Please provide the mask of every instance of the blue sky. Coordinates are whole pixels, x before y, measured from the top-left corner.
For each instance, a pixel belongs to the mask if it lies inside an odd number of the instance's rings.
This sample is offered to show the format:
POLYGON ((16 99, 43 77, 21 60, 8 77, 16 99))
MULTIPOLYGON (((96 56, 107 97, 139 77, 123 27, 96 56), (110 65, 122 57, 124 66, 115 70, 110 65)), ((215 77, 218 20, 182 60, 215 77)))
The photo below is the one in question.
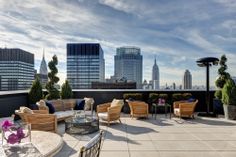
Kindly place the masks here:
MULTIPOLYGON (((143 57, 143 79, 150 80, 155 55, 160 71, 161 86, 166 83, 171 84, 174 82, 178 85, 182 83, 182 79, 185 69, 189 69, 192 74, 194 85, 205 85, 205 69, 197 67, 196 60, 205 56, 219 57, 224 53, 228 58, 229 72, 235 76, 236 72, 236 0, 39 0, 0 0, 0 47, 17 47, 26 50, 35 54, 35 68, 39 69, 43 48, 45 48, 47 62, 50 60, 53 54, 57 54, 59 61, 59 74, 62 83, 66 76, 66 43, 73 42, 99 42, 104 50, 106 66, 106 78, 109 78, 114 72, 114 57, 116 48, 120 46, 136 46, 141 48, 143 57)), ((217 67, 211 67, 211 81, 212 85, 217 75, 217 67)))

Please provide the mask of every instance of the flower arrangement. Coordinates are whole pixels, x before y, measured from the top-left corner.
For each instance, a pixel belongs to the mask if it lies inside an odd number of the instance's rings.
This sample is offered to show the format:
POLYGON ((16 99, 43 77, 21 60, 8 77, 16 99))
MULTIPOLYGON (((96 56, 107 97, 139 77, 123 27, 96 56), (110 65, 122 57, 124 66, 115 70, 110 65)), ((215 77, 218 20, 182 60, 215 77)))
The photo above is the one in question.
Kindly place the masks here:
POLYGON ((159 106, 160 105, 164 105, 165 103, 165 99, 159 98, 158 101, 159 106))
POLYGON ((6 120, 2 123, 1 127, 2 127, 2 143, 3 145, 5 139, 7 143, 7 144, 11 144, 12 145, 21 143, 22 139, 23 139, 30 136, 30 128, 29 124, 26 124, 27 128, 29 129, 27 133, 24 132, 24 126, 20 124, 15 124, 11 121, 10 120, 6 120))

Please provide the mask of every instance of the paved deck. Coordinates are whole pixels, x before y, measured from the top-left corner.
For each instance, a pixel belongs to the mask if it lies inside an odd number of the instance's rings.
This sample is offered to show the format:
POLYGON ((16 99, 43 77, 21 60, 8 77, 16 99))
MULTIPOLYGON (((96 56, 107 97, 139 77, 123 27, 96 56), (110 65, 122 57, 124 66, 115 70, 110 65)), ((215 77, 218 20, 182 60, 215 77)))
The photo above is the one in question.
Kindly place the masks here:
MULTIPOLYGON (((104 130, 105 134, 102 143, 101 157, 236 157, 236 121, 227 121, 222 118, 204 118, 196 117, 196 119, 179 120, 178 118, 169 119, 162 115, 158 115, 157 121, 150 117, 149 119, 132 119, 123 114, 122 119, 122 124, 117 123, 108 127, 104 124, 101 124, 100 129, 104 130)), ((72 136, 64 133, 64 124, 60 123, 59 129, 65 141, 65 145, 57 157, 64 157, 68 156, 73 157, 77 157, 80 147, 96 134, 92 134, 84 136, 72 136)))

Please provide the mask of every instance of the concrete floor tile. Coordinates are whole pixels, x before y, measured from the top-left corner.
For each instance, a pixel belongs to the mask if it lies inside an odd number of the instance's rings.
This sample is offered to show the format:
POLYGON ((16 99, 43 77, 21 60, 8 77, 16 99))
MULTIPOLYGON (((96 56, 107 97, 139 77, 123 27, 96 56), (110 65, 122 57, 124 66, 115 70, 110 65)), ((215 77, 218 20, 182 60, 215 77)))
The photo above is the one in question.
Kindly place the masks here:
POLYGON ((117 150, 122 151, 120 150, 128 151, 128 148, 127 141, 112 141, 106 140, 103 142, 102 149, 102 150, 107 151, 107 150, 112 151, 110 150, 117 151, 117 150))
POLYGON ((156 149, 152 141, 136 141, 128 140, 128 144, 129 150, 133 151, 135 150, 139 150, 137 151, 143 150, 147 151, 150 150, 156 150, 156 149))
POLYGON ((100 157, 129 157, 129 152, 127 151, 101 151, 100 157))
POLYGON ((130 157, 160 157, 160 153, 156 151, 130 151, 130 157))

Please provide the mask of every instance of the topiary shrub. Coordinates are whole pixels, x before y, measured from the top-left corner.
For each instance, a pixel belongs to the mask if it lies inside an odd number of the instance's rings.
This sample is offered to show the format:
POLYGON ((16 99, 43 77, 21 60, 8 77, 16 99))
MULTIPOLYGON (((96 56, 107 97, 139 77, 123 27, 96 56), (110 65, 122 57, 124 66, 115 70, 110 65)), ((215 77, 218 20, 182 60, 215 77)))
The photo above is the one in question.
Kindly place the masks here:
POLYGON ((126 99, 140 100, 142 100, 143 96, 142 93, 125 93, 124 95, 123 93, 123 98, 126 99))
POLYGON ((220 101, 222 98, 222 90, 216 90, 214 94, 215 98, 219 99, 220 101))
POLYGON ((234 81, 231 79, 229 79, 225 84, 222 90, 222 101, 224 105, 231 105, 236 106, 236 87, 234 81))
POLYGON ((192 96, 192 94, 190 93, 183 93, 182 96, 184 100, 187 100, 191 98, 192 96))
POLYGON ((52 99, 56 99, 60 98, 60 94, 58 90, 57 89, 56 87, 55 89, 55 84, 58 83, 59 79, 56 75, 58 72, 58 70, 56 66, 58 64, 58 60, 56 55, 55 54, 52 58, 52 59, 48 64, 48 66, 51 71, 51 72, 48 73, 48 76, 49 80, 46 85, 46 90, 47 88, 48 94, 46 95, 46 99, 50 100, 52 99))
POLYGON ((68 99, 73 97, 73 93, 70 85, 68 80, 66 80, 65 83, 62 84, 61 93, 61 99, 68 99))
POLYGON ((153 103, 153 102, 157 101, 158 97, 159 99, 159 94, 155 93, 149 93, 149 103, 153 103))
POLYGON ((173 94, 172 95, 172 99, 173 103, 174 101, 178 101, 183 100, 183 95, 180 93, 175 93, 173 94))
POLYGON ((168 98, 168 94, 159 94, 159 98, 167 100, 168 98))
POLYGON ((38 77, 36 77, 36 78, 33 82, 31 88, 29 92, 29 102, 30 104, 34 104, 41 99, 42 99, 43 94, 42 90, 42 86, 38 77))

